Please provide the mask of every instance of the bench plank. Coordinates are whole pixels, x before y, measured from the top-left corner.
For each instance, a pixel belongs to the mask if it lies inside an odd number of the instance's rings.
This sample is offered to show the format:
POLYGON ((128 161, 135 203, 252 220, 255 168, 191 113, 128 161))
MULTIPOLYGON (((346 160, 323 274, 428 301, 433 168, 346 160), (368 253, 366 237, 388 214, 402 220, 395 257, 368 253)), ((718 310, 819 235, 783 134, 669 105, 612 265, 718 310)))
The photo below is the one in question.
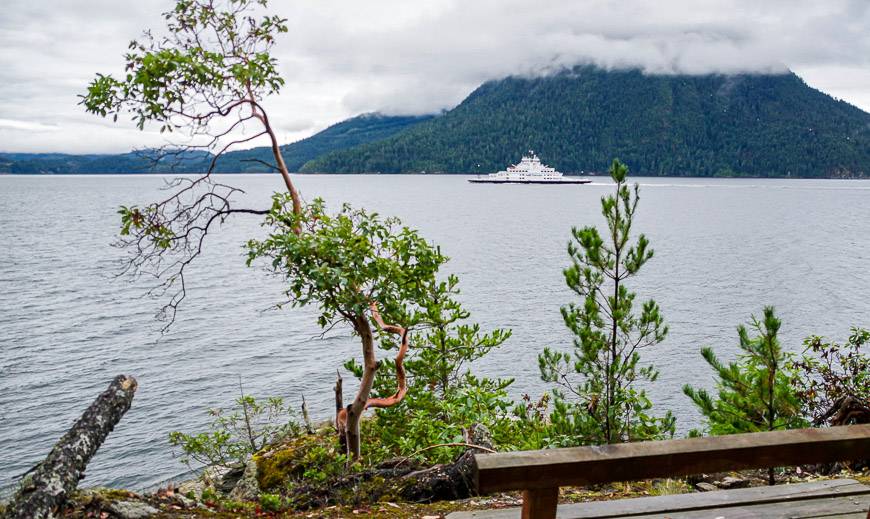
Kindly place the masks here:
POLYGON ((584 486, 594 484, 728 471, 870 458, 870 424, 817 429, 807 429, 610 445, 475 455, 475 475, 478 491, 483 494, 501 491, 539 489, 566 486, 584 486))
MULTIPOLYGON (((870 495, 865 494, 859 496, 847 497, 817 498, 784 504, 780 503, 773 503, 735 507, 706 509, 702 511, 692 511, 671 513, 667 515, 668 519, 697 519, 701 517, 726 517, 730 519, 804 519, 840 517, 855 517, 863 519, 867 518, 867 511, 870 506, 870 495)), ((632 519, 661 519, 662 515, 656 514, 639 516, 632 516, 632 519)))
MULTIPOLYGON (((639 518, 660 517, 665 513, 670 517, 743 517, 736 513, 741 510, 762 510, 766 512, 782 510, 807 513, 819 505, 829 506, 825 499, 844 500, 840 507, 846 513, 854 512, 850 499, 870 499, 870 487, 849 479, 833 480, 719 491, 581 503, 558 506, 556 517, 560 519, 599 519, 623 517, 639 518), (802 505, 808 501, 816 501, 815 505, 802 505), (722 512, 714 515, 713 510, 722 512)), ((520 508, 453 513, 447 516, 451 519, 514 519, 520 516, 520 508)), ((785 515, 789 517, 813 517, 810 515, 785 515)), ((866 516, 868 502, 863 512, 862 519, 866 516)), ((749 517, 764 517, 764 515, 750 516, 749 517)))

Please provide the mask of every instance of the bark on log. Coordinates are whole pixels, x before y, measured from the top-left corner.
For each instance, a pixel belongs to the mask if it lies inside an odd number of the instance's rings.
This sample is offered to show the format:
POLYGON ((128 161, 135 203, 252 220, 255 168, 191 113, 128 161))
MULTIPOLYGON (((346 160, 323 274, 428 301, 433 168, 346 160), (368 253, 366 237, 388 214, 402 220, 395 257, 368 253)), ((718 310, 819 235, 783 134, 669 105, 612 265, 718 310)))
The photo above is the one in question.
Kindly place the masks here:
POLYGON ((138 384, 133 377, 119 375, 99 397, 95 400, 67 433, 56 443, 46 459, 29 471, 22 479, 19 489, 8 504, 4 518, 9 519, 54 518, 60 516, 65 502, 83 477, 87 464, 130 406, 138 384))
MULTIPOLYGON (((870 423, 870 403, 852 396, 848 395, 839 398, 832 404, 829 410, 815 421, 814 425, 821 425, 838 426, 870 423)), ((857 471, 870 467, 870 460, 853 460, 849 462, 838 462, 822 466, 820 471, 826 474, 835 474, 845 468, 857 471)))
POLYGON ((832 426, 870 423, 870 406, 865 402, 852 396, 846 396, 837 400, 823 418, 829 420, 832 426))

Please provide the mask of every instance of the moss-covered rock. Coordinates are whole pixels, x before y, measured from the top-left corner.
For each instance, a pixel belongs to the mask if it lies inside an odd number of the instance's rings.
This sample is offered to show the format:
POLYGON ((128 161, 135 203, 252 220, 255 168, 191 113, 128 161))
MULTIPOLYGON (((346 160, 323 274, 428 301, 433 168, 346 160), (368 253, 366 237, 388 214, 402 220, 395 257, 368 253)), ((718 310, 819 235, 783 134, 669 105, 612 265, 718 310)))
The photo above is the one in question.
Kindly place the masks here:
POLYGON ((71 496, 70 500, 73 505, 84 508, 95 507, 106 507, 113 502, 127 500, 143 500, 142 496, 136 493, 127 490, 98 487, 92 488, 79 489, 71 496))
POLYGON ((307 484, 320 484, 345 473, 346 457, 339 449, 336 437, 328 431, 322 430, 315 434, 299 436, 285 441, 255 454, 253 458, 257 466, 257 478, 260 488, 265 491, 288 488, 299 482, 307 484))

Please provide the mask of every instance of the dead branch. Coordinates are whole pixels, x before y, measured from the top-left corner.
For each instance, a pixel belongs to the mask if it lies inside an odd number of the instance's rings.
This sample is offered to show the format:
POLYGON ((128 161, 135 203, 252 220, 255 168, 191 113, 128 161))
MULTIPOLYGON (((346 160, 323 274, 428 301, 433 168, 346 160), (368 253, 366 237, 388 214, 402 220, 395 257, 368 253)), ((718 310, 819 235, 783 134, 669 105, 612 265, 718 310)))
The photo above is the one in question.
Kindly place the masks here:
POLYGON ((309 414, 307 403, 303 393, 302 398, 302 403, 301 407, 304 425, 308 434, 313 434, 314 430, 309 414))
POLYGON ((279 169, 272 164, 266 161, 259 159, 254 158, 250 158, 248 159, 241 159, 240 162, 247 162, 258 163, 263 165, 269 168, 273 171, 280 172, 280 169, 279 169))

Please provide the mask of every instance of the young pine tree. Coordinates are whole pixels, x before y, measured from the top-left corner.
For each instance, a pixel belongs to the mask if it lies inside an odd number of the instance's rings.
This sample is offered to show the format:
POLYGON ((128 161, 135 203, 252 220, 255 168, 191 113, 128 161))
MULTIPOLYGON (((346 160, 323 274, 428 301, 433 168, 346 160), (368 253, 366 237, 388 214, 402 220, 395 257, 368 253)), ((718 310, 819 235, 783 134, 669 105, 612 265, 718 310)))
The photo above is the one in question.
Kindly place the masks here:
POLYGON ((431 290, 426 305, 426 322, 430 325, 425 332, 415 335, 412 340, 414 357, 407 362, 407 367, 416 383, 424 386, 443 398, 467 382, 472 375, 468 365, 485 356, 492 350, 501 346, 512 335, 510 330, 496 329, 488 333, 482 333, 479 324, 469 322, 470 312, 463 308, 456 298, 459 294, 458 279, 455 275, 450 275, 447 280, 439 283, 431 290))
POLYGON ((635 293, 629 291, 625 284, 626 280, 637 275, 645 263, 654 256, 647 239, 642 233, 633 244, 629 242, 639 197, 637 184, 631 192, 626 181, 629 168, 615 159, 609 171, 615 185, 615 193, 602 198, 601 205, 608 230, 603 237, 595 227, 572 228, 573 240, 567 247, 573 263, 564 273, 567 284, 582 299, 579 304, 571 303, 561 309, 564 322, 575 336, 573 353, 559 352, 546 348, 538 360, 543 380, 559 385, 554 392, 551 442, 557 445, 600 444, 654 439, 674 434, 674 418, 669 412, 663 419, 650 416, 651 403, 637 383, 655 381, 659 373, 651 366, 639 367, 640 350, 663 342, 668 330, 653 299, 643 303, 638 314, 635 308, 635 293), (581 376, 579 384, 572 381, 575 375, 581 376))
MULTIPOLYGON (((736 361, 726 365, 721 362, 709 346, 701 349, 702 356, 714 370, 718 379, 716 386, 717 394, 715 399, 706 391, 685 385, 683 391, 694 403, 705 417, 709 432, 715 435, 776 430, 803 427, 806 423, 801 412, 801 406, 792 384, 792 378, 785 369, 788 359, 777 337, 782 322, 775 316, 774 308, 769 306, 764 308, 761 322, 753 316, 751 326, 758 334, 750 339, 748 328, 742 325, 738 327, 739 348, 743 352, 736 361)), ((775 482, 773 469, 769 470, 769 482, 772 486, 775 482)))

